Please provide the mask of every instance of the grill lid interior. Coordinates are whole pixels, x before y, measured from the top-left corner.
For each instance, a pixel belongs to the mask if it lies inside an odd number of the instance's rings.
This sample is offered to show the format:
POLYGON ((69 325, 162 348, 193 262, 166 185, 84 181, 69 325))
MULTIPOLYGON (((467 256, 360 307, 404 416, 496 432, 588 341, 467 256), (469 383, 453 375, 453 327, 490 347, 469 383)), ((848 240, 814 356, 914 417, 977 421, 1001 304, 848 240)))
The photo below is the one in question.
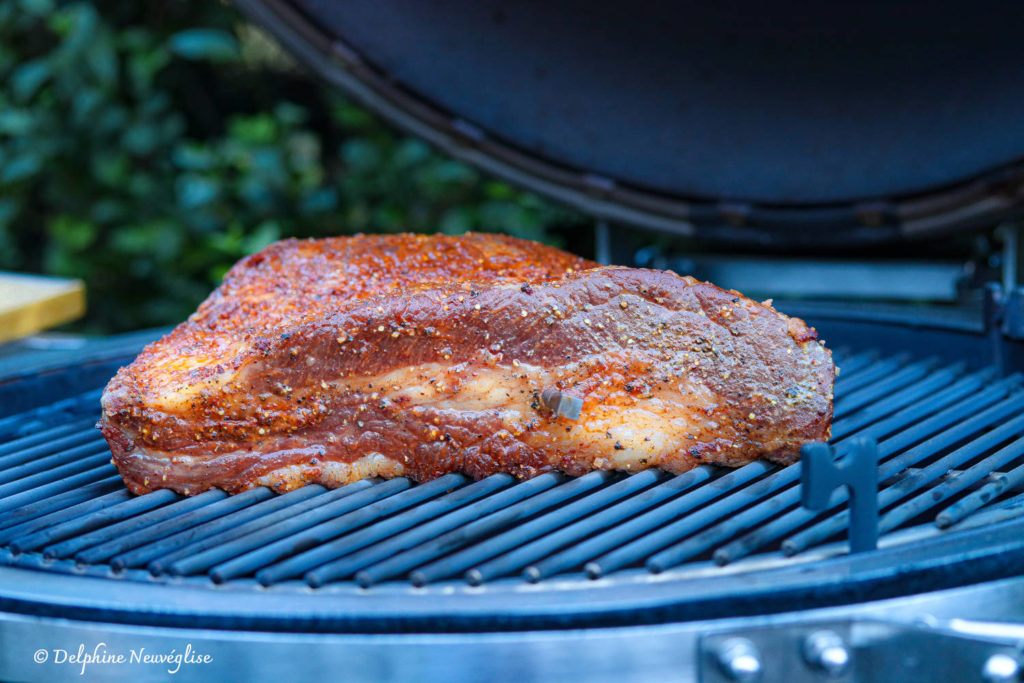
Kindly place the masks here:
POLYGON ((317 71, 396 122, 462 158, 603 216, 717 239, 818 243, 864 242, 927 234, 993 219, 1017 206, 1024 154, 1024 83, 1016 66, 1024 60, 1024 9, 1019 3, 997 2, 978 11, 958 2, 787 3, 503 2, 324 0, 239 0, 239 4, 317 71))

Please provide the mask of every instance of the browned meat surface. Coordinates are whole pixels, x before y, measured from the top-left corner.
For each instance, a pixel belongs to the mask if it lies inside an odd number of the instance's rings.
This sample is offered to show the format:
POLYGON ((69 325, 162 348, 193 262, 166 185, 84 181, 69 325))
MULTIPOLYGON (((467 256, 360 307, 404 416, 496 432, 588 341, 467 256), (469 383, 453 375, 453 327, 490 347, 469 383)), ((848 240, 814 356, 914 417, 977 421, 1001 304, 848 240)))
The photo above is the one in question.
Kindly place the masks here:
POLYGON ((104 391, 100 426, 126 484, 137 493, 167 487, 191 495, 216 486, 232 493, 263 484, 283 491, 313 482, 332 487, 370 476, 430 479, 450 471, 479 477, 502 471, 526 477, 552 469, 578 474, 595 468, 630 470, 658 467, 681 473, 701 463, 742 464, 761 457, 789 463, 803 443, 829 437, 834 369, 830 353, 803 322, 737 294, 669 272, 600 266, 558 250, 503 236, 473 234, 460 237, 399 235, 280 242, 239 262, 195 314, 117 373, 104 391), (551 410, 560 391, 569 416, 551 410))

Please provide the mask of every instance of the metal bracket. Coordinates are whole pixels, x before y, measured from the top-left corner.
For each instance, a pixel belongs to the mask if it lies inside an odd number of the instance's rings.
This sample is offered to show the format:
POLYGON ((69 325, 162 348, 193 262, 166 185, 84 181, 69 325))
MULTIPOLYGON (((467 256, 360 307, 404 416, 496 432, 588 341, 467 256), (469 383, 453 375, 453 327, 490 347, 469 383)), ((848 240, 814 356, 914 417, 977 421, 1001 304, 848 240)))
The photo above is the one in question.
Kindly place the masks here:
POLYGON ((787 681, 791 683, 864 680, 896 680, 906 683, 916 682, 981 680, 991 683, 1019 682, 1024 668, 1024 657, 1020 645, 1021 625, 972 622, 956 619, 940 623, 932 618, 913 623, 903 623, 878 620, 839 620, 826 622, 779 624, 705 635, 699 645, 700 680, 705 683, 745 681, 787 681))
POLYGON ((1017 222, 1000 225, 996 231, 996 235, 1002 238, 1003 245, 1002 262, 1002 286, 1004 291, 1011 291, 1020 284, 1022 259, 1022 250, 1024 250, 1024 243, 1021 239, 1022 223, 1017 222))
POLYGON ((1001 374, 1005 374, 1006 369, 1003 333, 1004 313, 1005 315, 1003 290, 998 283, 987 283, 983 291, 983 319, 990 349, 990 363, 995 365, 1001 374))
POLYGON ((986 288, 984 302, 985 325, 990 333, 1002 333, 1012 339, 1024 339, 1024 290, 1022 281, 1024 266, 1024 223, 1016 222, 998 226, 996 233, 1003 241, 1002 266, 1002 284, 990 283, 986 288))
POLYGON ((859 438, 853 440, 849 452, 842 461, 836 461, 832 447, 824 443, 807 444, 802 448, 801 493, 803 506, 815 511, 822 511, 828 508, 834 489, 844 486, 848 489, 850 497, 850 517, 849 534, 850 548, 853 553, 873 550, 877 547, 878 535, 877 468, 878 457, 876 443, 873 439, 859 438))
POLYGON ((1009 338, 1017 340, 1024 339, 1024 287, 1015 287, 1001 297, 1000 305, 1002 310, 1001 321, 1002 332, 1009 338))
POLYGON ((608 221, 600 217, 596 222, 594 227, 595 241, 595 260, 602 265, 610 265, 612 262, 612 244, 611 227, 608 221))
POLYGON ((1008 356, 1014 352, 1012 346, 1006 340, 1024 340, 1024 287, 1016 286, 1008 290, 996 283, 988 283, 984 289, 983 308, 983 318, 990 348, 990 362, 997 367, 1002 374, 1006 374, 1009 369, 1008 356))

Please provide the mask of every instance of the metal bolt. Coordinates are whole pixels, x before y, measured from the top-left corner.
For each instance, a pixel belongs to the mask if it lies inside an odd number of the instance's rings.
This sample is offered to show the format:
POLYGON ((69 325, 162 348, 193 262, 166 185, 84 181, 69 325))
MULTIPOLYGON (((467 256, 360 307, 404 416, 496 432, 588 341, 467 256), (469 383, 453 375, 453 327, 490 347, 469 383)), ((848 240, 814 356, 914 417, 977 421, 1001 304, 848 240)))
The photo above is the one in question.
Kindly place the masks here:
POLYGON ((541 395, 541 403, 558 416, 565 417, 571 420, 578 420, 580 416, 583 403, 582 399, 566 392, 563 392, 553 388, 548 388, 543 391, 541 395))
POLYGON ((850 654, 841 637, 832 630, 820 630, 809 635, 804 642, 803 655, 806 662, 810 665, 832 676, 841 675, 848 667, 851 659, 850 654))
POLYGON ((1021 668, 1021 664, 1015 657, 1002 653, 998 653, 990 656, 986 661, 983 668, 982 675, 984 680, 989 683, 1016 683, 1020 680, 1021 668))
POLYGON ((738 681, 751 682, 759 680, 762 672, 762 664, 760 654, 753 642, 745 638, 733 637, 722 641, 715 651, 717 661, 724 674, 732 680, 738 681))

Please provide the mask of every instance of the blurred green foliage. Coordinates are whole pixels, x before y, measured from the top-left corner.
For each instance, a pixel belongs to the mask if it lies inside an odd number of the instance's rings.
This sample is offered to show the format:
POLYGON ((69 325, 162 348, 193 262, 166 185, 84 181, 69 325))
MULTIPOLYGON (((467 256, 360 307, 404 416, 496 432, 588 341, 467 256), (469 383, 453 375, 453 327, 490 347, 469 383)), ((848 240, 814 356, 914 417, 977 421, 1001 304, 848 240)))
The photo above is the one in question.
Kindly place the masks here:
POLYGON ((177 322, 185 318, 238 258, 284 236, 324 236, 360 232, 498 231, 556 243, 579 222, 578 216, 480 174, 463 164, 442 157, 420 141, 397 134, 357 106, 306 76, 276 45, 224 3, 183 0, 153 3, 105 2, 56 4, 51 0, 0 0, 0 268, 85 278, 89 295, 89 315, 79 330, 111 332, 177 322))

